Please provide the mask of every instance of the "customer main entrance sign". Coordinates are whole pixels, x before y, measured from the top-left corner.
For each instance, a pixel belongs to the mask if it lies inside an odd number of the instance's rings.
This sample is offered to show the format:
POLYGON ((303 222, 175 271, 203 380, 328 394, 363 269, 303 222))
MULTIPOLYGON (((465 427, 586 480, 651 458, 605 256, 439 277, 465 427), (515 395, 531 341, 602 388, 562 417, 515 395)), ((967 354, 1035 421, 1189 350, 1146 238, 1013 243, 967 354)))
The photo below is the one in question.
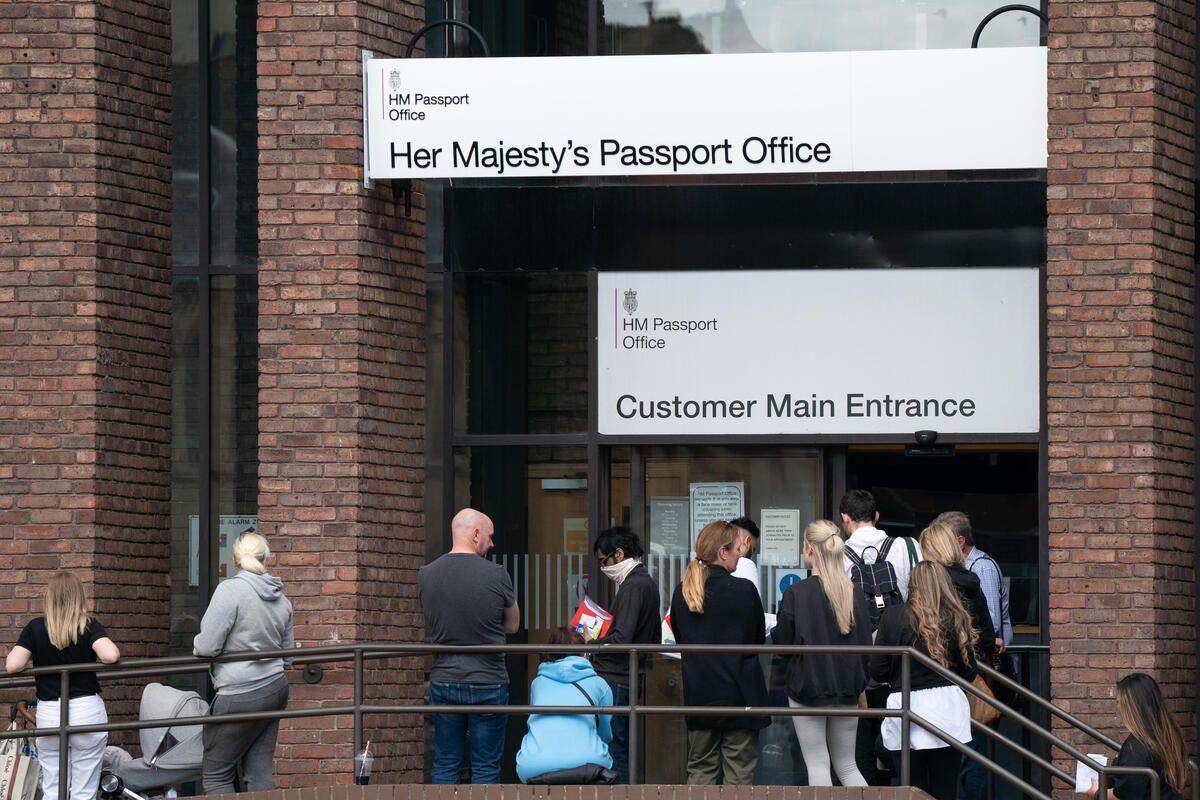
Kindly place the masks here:
POLYGON ((978 269, 868 269, 716 272, 602 272, 597 275, 597 365, 598 433, 608 435, 741 435, 746 434, 907 435, 926 428, 943 433, 1036 434, 1040 424, 1039 270, 1032 268, 982 268, 978 269), (632 293, 638 299, 633 312, 624 301, 632 293))
POLYGON ((1045 168, 1047 156, 1047 64, 1045 47, 999 49, 594 57, 456 59, 363 59, 366 178, 530 177, 869 172, 1045 168))

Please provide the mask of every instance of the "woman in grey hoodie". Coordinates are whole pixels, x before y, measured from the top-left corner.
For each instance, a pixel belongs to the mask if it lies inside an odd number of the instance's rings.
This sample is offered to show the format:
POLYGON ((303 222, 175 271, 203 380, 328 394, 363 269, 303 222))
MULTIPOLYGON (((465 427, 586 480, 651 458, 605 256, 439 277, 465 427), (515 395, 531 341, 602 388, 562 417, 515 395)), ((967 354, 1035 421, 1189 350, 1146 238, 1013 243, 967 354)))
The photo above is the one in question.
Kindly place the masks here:
MULTIPOLYGON (((237 575, 218 584, 195 637, 193 651, 197 657, 214 657, 226 653, 288 649, 294 646, 292 606, 283 592, 281 579, 267 574, 263 563, 270 552, 265 539, 257 533, 242 534, 234 543, 233 557, 237 575)), ((235 781, 239 771, 244 779, 239 791, 259 791, 273 789, 273 760, 279 721, 208 724, 204 730, 203 784, 206 795, 236 792, 235 781)), ((291 663, 290 657, 214 664, 211 674, 216 693, 211 708, 212 715, 281 710, 288 704, 288 683, 283 669, 291 663)))

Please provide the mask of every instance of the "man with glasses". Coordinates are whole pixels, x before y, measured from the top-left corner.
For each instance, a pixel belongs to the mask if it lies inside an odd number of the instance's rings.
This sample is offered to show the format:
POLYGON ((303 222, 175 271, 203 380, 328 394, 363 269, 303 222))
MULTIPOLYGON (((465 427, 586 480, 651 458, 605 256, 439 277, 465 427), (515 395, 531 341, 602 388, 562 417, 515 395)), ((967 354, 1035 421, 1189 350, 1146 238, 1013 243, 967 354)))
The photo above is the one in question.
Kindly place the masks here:
MULTIPOLYGON (((628 528, 619 526, 602 531, 595 544, 595 554, 602 572, 617 585, 617 594, 610 610, 613 620, 607 635, 598 641, 605 644, 657 643, 661 642, 660 596, 658 586, 641 562, 644 552, 639 537, 628 528)), ((609 683, 613 691, 613 704, 619 706, 628 704, 630 697, 628 653, 597 653, 592 660, 596 672, 609 683)), ((629 784, 628 749, 628 716, 613 714, 610 752, 619 783, 629 784)), ((649 655, 639 658, 639 674, 644 675, 649 663, 649 655)), ((639 679, 639 687, 644 690, 644 681, 639 679)))

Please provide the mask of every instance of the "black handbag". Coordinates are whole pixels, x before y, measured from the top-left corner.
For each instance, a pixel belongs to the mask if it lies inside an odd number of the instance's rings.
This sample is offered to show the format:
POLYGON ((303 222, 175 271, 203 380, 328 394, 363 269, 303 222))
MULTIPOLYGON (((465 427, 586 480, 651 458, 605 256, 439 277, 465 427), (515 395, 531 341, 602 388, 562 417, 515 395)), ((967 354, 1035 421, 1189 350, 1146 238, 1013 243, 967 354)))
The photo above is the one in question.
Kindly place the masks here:
POLYGON ((547 772, 529 779, 527 783, 531 785, 562 785, 566 784, 585 785, 611 785, 617 782, 617 773, 611 769, 590 763, 575 767, 547 772))

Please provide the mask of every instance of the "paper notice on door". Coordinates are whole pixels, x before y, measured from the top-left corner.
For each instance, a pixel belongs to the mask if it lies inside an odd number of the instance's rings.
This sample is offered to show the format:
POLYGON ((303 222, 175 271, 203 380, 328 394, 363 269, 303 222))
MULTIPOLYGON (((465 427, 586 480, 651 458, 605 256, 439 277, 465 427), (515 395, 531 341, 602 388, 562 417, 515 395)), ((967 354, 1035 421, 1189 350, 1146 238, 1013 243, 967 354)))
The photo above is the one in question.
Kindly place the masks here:
MULTIPOLYGON (((1075 793, 1085 793, 1089 791, 1093 781, 1098 781, 1099 777, 1097 771, 1087 765, 1081 761, 1077 761, 1077 766, 1075 780, 1075 793)), ((1102 765, 1107 765, 1107 757, 1102 755, 1087 753, 1088 757, 1094 761, 1102 765)))

